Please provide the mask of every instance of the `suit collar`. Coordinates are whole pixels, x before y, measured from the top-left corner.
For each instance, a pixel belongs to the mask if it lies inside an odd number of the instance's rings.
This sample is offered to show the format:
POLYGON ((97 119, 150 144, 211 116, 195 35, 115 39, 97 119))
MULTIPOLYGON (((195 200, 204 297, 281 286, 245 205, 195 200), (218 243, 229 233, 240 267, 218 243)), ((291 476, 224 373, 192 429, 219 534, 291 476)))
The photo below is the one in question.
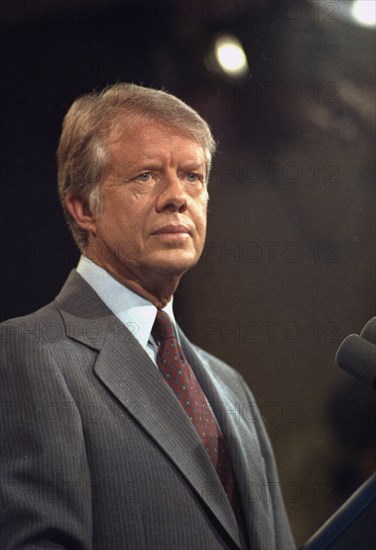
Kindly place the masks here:
POLYGON ((63 318, 65 324, 67 336, 97 350, 101 349, 105 340, 108 331, 113 323, 113 316, 111 312, 99 298, 95 292, 74 269, 70 274, 58 296, 55 298, 55 302, 63 318))
POLYGON ((112 313, 99 298, 92 288, 73 270, 56 300, 57 305, 64 320, 68 336, 98 351, 98 356, 94 366, 94 372, 107 388, 163 450, 207 505, 236 544, 240 547, 240 543, 237 524, 230 505, 211 462, 194 427, 175 396, 149 357, 131 333, 112 313))

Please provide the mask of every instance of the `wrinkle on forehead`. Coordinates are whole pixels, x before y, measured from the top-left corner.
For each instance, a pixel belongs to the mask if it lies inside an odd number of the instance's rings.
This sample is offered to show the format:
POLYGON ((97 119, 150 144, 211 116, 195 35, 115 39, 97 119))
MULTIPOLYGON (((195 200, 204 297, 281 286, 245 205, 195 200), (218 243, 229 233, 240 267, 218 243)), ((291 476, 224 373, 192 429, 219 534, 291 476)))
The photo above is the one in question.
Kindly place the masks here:
POLYGON ((128 140, 137 135, 143 127, 153 125, 158 129, 166 130, 177 136, 189 138, 203 148, 203 145, 196 139, 194 135, 184 128, 177 125, 171 124, 152 116, 130 113, 124 113, 115 119, 107 130, 107 136, 106 138, 108 146, 115 143, 128 140))

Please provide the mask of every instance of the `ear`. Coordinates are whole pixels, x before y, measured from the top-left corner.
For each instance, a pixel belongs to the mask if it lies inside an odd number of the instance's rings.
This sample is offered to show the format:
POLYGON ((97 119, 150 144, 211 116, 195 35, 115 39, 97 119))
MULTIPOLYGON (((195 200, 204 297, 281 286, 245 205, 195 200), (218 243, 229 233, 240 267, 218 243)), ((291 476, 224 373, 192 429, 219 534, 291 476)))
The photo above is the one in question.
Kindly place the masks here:
POLYGON ((78 195, 67 193, 65 200, 65 205, 68 211, 73 218, 80 227, 90 233, 95 234, 96 230, 96 217, 93 210, 89 205, 88 201, 82 197, 78 195))

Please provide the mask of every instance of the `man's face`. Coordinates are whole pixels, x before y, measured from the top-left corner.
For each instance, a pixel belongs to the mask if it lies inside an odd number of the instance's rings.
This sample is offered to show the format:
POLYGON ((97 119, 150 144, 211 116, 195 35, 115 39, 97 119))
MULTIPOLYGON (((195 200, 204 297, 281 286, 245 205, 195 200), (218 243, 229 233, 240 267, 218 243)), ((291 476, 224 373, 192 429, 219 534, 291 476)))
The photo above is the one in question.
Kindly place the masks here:
POLYGON ((206 161, 203 148, 195 141, 173 128, 152 120, 137 120, 130 130, 129 124, 119 123, 117 130, 108 140, 109 161, 99 190, 101 205, 95 216, 95 237, 88 242, 96 247, 94 260, 120 278, 126 278, 146 284, 160 275, 176 277, 192 267, 200 257, 204 244, 206 229, 207 195, 206 178, 206 161))

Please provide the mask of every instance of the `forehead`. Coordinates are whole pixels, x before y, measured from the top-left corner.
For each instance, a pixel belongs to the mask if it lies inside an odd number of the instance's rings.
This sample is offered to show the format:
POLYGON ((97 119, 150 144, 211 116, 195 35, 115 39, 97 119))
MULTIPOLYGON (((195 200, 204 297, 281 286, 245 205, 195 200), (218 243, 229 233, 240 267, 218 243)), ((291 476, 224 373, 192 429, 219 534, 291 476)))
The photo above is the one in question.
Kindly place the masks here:
POLYGON ((203 148, 203 144, 196 138, 193 131, 186 127, 177 123, 168 122, 149 115, 144 115, 136 113, 130 113, 125 111, 120 113, 105 125, 104 133, 107 143, 111 143, 120 139, 124 141, 128 139, 132 139, 137 135, 146 133, 153 129, 157 132, 162 132, 171 135, 175 135, 187 138, 195 142, 203 148))
POLYGON ((113 154, 120 153, 138 155, 152 155, 160 153, 174 152, 175 154, 182 153, 195 156, 199 159, 205 160, 205 151, 201 144, 186 130, 153 118, 147 117, 123 115, 118 117, 114 122, 110 130, 107 134, 106 140, 109 151, 113 154))

